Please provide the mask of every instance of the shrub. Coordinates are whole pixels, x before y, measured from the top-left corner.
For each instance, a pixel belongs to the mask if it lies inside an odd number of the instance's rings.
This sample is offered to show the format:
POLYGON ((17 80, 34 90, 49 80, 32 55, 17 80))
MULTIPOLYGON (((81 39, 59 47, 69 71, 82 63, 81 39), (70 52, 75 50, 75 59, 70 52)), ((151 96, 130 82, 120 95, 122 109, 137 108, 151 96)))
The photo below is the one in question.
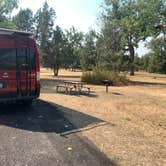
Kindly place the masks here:
POLYGON ((81 78, 83 82, 89 83, 90 84, 99 85, 103 85, 102 81, 105 80, 110 80, 114 86, 118 86, 127 85, 129 81, 125 75, 120 75, 117 73, 109 71, 95 70, 94 71, 88 72, 84 72, 81 78))

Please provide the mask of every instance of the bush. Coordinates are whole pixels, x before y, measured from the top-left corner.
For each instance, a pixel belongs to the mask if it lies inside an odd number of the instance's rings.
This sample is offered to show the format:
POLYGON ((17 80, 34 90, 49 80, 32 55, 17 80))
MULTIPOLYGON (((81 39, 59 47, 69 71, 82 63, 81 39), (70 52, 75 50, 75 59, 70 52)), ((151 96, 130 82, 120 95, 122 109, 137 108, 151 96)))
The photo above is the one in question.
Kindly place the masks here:
POLYGON ((82 79, 82 81, 90 84, 99 85, 103 85, 102 81, 105 80, 110 80, 112 82, 113 86, 116 86, 127 85, 129 81, 126 76, 117 74, 118 73, 108 71, 104 71, 94 70, 95 71, 88 72, 84 72, 81 79, 82 79))

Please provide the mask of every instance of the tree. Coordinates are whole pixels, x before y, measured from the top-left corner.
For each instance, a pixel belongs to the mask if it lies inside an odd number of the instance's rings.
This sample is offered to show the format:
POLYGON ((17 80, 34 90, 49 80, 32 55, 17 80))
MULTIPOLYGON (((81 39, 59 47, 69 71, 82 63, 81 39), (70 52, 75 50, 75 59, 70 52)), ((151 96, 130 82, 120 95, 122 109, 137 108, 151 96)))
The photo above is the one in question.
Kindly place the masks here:
POLYGON ((142 62, 141 57, 137 56, 139 55, 137 53, 135 56, 135 62, 134 60, 135 66, 135 70, 137 71, 142 70, 142 66, 143 66, 142 62))
POLYGON ((71 58, 68 58, 69 66, 69 68, 76 69, 80 68, 80 60, 81 52, 80 52, 82 47, 83 41, 83 36, 84 36, 82 32, 79 32, 73 27, 68 30, 66 30, 65 37, 66 35, 66 40, 68 44, 68 50, 69 48, 68 53, 69 53, 68 56, 69 57, 71 58))
POLYGON ((151 49, 150 55, 149 64, 148 68, 150 72, 154 72, 166 74, 166 38, 162 37, 157 37, 159 38, 155 38, 151 40, 148 44, 148 48, 151 49))
POLYGON ((85 35, 85 39, 84 44, 81 50, 81 65, 82 69, 87 70, 92 70, 95 66, 96 68, 97 60, 97 55, 96 40, 97 35, 96 35, 95 31, 91 31, 85 35))
POLYGON ((43 57, 45 62, 44 64, 45 66, 50 68, 53 69, 54 73, 54 76, 58 76, 58 72, 60 68, 69 68, 70 64, 71 64, 71 60, 72 48, 70 44, 68 42, 65 35, 62 30, 59 26, 56 26, 56 27, 53 33, 53 37, 50 41, 49 40, 47 46, 49 47, 46 50, 47 55, 43 57))
POLYGON ((63 33, 60 27, 56 26, 56 28, 53 33, 53 37, 49 44, 49 46, 48 51, 49 51, 47 56, 43 57, 45 58, 45 60, 47 67, 48 67, 52 68, 54 72, 54 76, 57 76, 58 74, 59 69, 62 65, 62 64, 64 61, 64 51, 63 46, 64 48, 63 37, 63 33))
POLYGON ((56 16, 55 11, 54 9, 48 6, 47 2, 45 2, 42 8, 39 9, 36 13, 34 18, 35 20, 35 25, 36 37, 39 43, 41 48, 43 49, 48 46, 44 45, 48 42, 47 41, 51 39, 53 34, 53 30, 54 22, 56 16))
POLYGON ((33 32, 33 24, 34 20, 33 18, 33 14, 32 10, 27 8, 28 9, 21 9, 17 15, 15 16, 14 16, 13 20, 15 24, 16 25, 18 30, 29 31, 33 32))
POLYGON ((152 0, 105 0, 106 7, 105 8, 105 12, 103 16, 104 18, 104 24, 106 20, 110 22, 110 24, 117 27, 120 32, 121 37, 120 38, 120 43, 122 43, 125 51, 129 52, 130 58, 130 75, 134 75, 134 66, 135 50, 138 46, 138 44, 141 40, 145 40, 147 37, 152 35, 156 32, 155 27, 154 25, 158 24, 161 20, 161 12, 160 12, 163 8, 164 4, 164 0, 156 0, 158 1, 152 0))
POLYGON ((10 18, 11 17, 11 13, 13 10, 13 9, 18 7, 18 1, 16 0, 0 0, 0 27, 3 28, 14 28, 15 26, 10 18))
POLYGON ((53 29, 55 17, 56 17, 54 9, 48 6, 47 2, 46 1, 43 5, 43 7, 39 9, 36 13, 34 17, 35 22, 34 23, 35 32, 35 36, 39 45, 40 51, 40 58, 43 63, 43 65, 48 65, 48 62, 44 60, 50 59, 49 58, 50 54, 49 55, 49 50, 50 46, 49 46, 51 39, 52 41, 53 33, 53 29), (48 56, 47 58, 45 57, 48 56))
POLYGON ((103 20, 103 27, 101 30, 101 34, 98 39, 97 44, 98 62, 97 61, 98 67, 103 68, 107 70, 120 71, 122 68, 122 60, 124 53, 123 43, 121 41, 122 36, 120 30, 118 26, 112 24, 112 22, 110 22, 108 18, 104 17, 103 20))
POLYGON ((150 53, 148 53, 144 55, 145 56, 140 57, 141 65, 140 63, 140 68, 141 70, 145 70, 147 73, 149 70, 150 57, 153 55, 150 53))

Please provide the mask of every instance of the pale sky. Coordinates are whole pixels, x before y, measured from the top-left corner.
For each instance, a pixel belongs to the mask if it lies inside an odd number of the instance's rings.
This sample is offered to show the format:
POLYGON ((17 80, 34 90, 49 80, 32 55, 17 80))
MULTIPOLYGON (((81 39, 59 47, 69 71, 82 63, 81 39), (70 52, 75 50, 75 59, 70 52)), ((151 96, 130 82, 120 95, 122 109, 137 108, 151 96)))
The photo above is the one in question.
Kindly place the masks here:
MULTIPOLYGON (((55 24, 58 25, 64 29, 68 29, 72 26, 76 27, 76 29, 77 29, 84 32, 88 32, 89 29, 97 28, 97 18, 98 18, 101 7, 100 7, 103 1, 104 0, 47 0, 48 4, 55 9, 56 15, 57 17, 55 21, 55 24)), ((34 13, 42 6, 45 1, 46 0, 38 0, 40 1, 34 0, 19 0, 19 6, 22 8, 30 8, 34 13)))
MULTIPOLYGON (((73 26, 77 29, 86 33, 90 29, 99 29, 97 21, 98 20, 101 9, 102 11, 101 6, 104 0, 47 0, 48 4, 55 9, 56 15, 55 25, 59 25, 62 29, 68 29, 72 26, 73 26)), ((30 8, 34 13, 38 10, 37 9, 41 8, 45 0, 19 0, 19 7, 22 8, 30 8)), ((143 43, 139 44, 139 47, 136 52, 140 55, 142 55, 148 52, 149 51, 145 48, 143 43)), ((16 12, 17 11, 13 12, 16 13, 16 12)))

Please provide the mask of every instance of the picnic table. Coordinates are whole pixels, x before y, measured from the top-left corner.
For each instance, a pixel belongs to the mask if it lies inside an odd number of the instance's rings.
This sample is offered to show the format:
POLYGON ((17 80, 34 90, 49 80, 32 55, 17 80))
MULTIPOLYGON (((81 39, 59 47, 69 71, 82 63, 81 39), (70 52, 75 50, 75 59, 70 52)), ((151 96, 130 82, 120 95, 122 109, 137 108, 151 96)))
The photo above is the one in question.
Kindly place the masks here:
POLYGON ((58 93, 59 88, 63 88, 64 89, 66 93, 71 93, 73 90, 73 92, 77 92, 77 94, 82 94, 80 93, 84 90, 82 89, 87 89, 88 91, 88 95, 90 92, 90 88, 89 87, 85 87, 83 82, 75 81, 63 81, 62 83, 57 85, 56 90, 58 93))

